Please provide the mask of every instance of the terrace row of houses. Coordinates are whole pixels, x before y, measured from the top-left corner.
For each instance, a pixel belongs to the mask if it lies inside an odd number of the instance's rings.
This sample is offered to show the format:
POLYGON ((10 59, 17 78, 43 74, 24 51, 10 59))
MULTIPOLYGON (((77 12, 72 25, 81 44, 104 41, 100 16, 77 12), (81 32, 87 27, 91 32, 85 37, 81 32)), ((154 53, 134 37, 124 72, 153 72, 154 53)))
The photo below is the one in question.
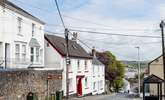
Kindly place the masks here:
MULTIPOLYGON (((44 33, 44 27, 45 23, 19 7, 12 3, 7 0, 5 6, 1 4, 0 9, 0 65, 1 69, 29 69, 27 68, 42 70, 62 70, 62 90, 64 90, 64 95, 66 95, 66 46, 65 39, 61 37, 44 33)), ((92 56, 83 49, 78 42, 76 36, 69 40, 69 55, 70 59, 69 72, 69 94, 72 95, 76 94, 82 96, 80 95, 95 94, 100 94, 104 92, 105 77, 104 69, 104 65, 99 61, 95 55, 95 50, 93 50, 92 56)))

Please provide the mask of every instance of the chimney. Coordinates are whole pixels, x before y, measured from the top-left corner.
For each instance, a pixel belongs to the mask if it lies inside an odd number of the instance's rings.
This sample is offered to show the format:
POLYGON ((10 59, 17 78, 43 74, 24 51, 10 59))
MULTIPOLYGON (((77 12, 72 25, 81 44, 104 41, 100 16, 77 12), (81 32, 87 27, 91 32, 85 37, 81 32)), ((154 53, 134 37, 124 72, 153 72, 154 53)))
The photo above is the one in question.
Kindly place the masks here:
POLYGON ((92 52, 93 59, 94 58, 96 58, 96 52, 95 47, 93 47, 92 52))
POLYGON ((78 37, 78 33, 76 32, 73 33, 72 41, 78 42, 77 41, 78 37))

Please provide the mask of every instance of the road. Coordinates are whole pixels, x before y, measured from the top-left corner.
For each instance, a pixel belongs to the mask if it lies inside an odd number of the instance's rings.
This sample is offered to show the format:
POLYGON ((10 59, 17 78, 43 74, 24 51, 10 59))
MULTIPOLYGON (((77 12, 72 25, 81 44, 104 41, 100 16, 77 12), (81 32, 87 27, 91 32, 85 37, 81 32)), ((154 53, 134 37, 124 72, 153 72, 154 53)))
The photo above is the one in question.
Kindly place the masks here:
POLYGON ((127 94, 115 94, 111 95, 106 95, 94 96, 90 96, 79 98, 73 98, 75 99, 72 98, 71 100, 143 100, 140 98, 134 98, 134 97, 127 94))

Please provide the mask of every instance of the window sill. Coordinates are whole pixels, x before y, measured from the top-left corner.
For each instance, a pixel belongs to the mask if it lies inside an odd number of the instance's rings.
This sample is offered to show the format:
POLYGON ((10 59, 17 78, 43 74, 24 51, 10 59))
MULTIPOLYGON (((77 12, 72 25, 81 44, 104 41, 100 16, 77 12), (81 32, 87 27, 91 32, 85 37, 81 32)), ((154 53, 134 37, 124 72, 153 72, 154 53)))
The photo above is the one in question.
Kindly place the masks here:
POLYGON ((16 34, 19 36, 23 37, 23 35, 21 34, 16 34))
POLYGON ((89 89, 89 87, 84 88, 87 89, 89 89))
POLYGON ((75 91, 69 91, 69 93, 73 93, 75 91))
POLYGON ((79 73, 81 73, 81 71, 76 72, 79 73))

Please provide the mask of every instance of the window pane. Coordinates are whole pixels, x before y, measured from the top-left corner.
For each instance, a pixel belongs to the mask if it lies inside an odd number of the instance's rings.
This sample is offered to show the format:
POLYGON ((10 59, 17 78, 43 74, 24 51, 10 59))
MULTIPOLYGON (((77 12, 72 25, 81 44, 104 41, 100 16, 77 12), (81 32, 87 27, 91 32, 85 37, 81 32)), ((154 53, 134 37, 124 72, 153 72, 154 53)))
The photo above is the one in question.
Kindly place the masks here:
POLYGON ((18 43, 17 45, 16 43, 15 48, 16 53, 20 53, 20 47, 18 43))
POLYGON ((22 45, 22 53, 26 54, 26 45, 22 45))
POLYGON ((34 36, 35 30, 35 25, 36 24, 32 23, 32 36, 34 36))
POLYGON ((24 63, 26 60, 26 54, 22 54, 22 59, 24 63))
POLYGON ((31 47, 31 54, 34 54, 34 49, 35 48, 31 47))
POLYGON ((80 68, 80 60, 77 60, 77 64, 79 70, 80 68))
POLYGON ((22 30, 22 18, 18 17, 18 33, 20 34, 22 30))
POLYGON ((36 62, 39 62, 39 48, 36 48, 36 62))

